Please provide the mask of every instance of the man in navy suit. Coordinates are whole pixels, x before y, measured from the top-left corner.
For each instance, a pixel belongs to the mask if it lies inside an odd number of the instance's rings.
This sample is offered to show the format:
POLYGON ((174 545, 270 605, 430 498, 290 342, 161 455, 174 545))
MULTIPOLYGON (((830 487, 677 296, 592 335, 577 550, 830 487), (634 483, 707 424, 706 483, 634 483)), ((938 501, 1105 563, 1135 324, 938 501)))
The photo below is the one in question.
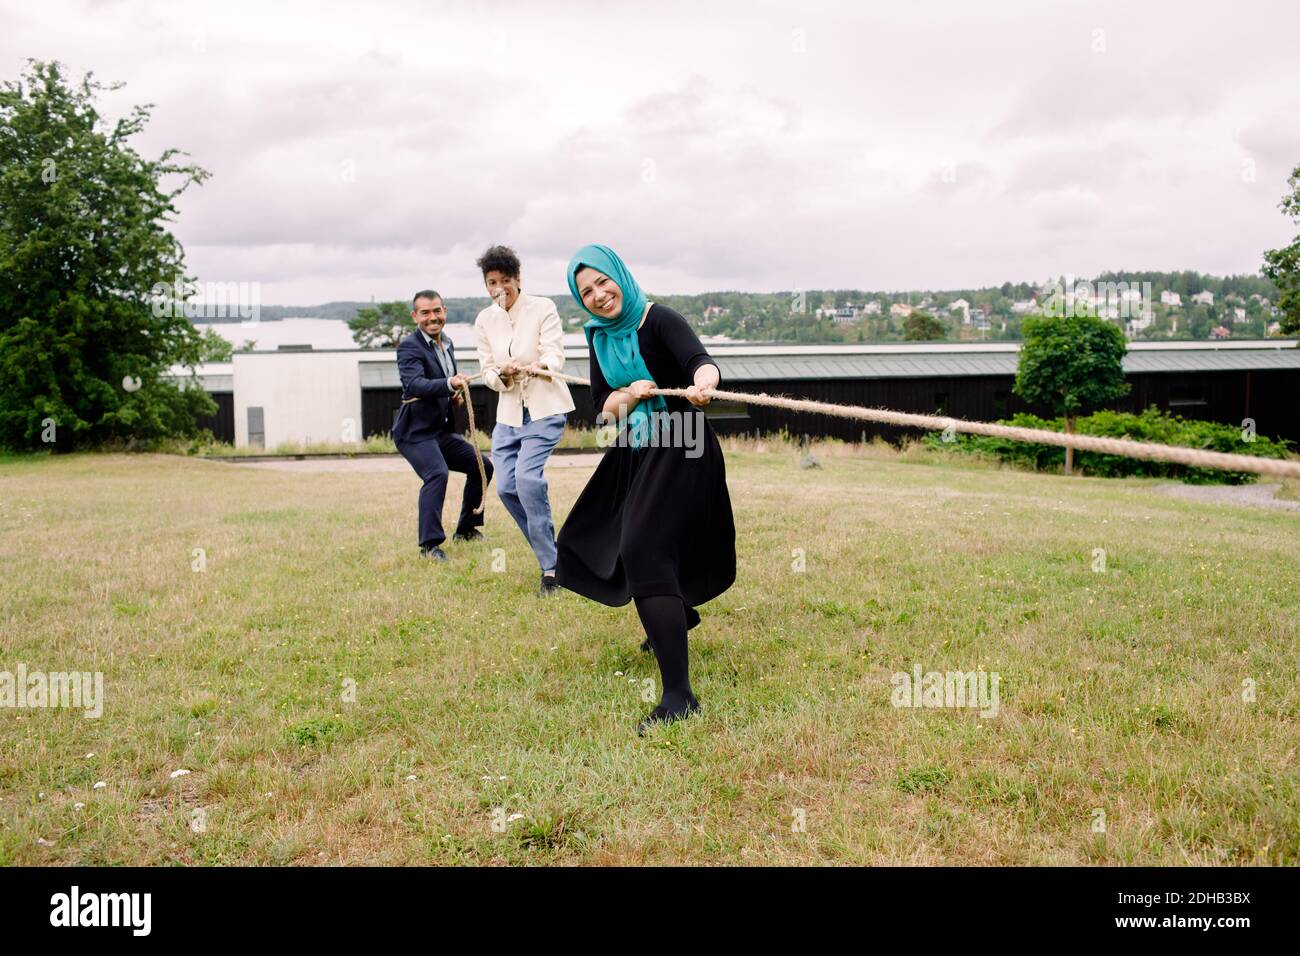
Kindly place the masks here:
MULTIPOLYGON (((479 479, 475 452, 469 441, 454 432, 453 407, 464 400, 455 390, 468 384, 466 377, 458 373, 452 342, 441 335, 446 321, 446 308, 437 292, 425 289, 414 296, 412 315, 418 329, 401 341, 396 352, 404 400, 392 430, 395 446, 424 482, 419 495, 419 543, 422 556, 441 561, 448 560, 440 545, 446 540, 441 515, 450 470, 466 474, 462 506, 454 540, 467 541, 482 538, 483 516, 473 514, 482 499, 483 488, 479 479)), ((489 483, 493 473, 491 460, 484 458, 484 469, 489 483)))

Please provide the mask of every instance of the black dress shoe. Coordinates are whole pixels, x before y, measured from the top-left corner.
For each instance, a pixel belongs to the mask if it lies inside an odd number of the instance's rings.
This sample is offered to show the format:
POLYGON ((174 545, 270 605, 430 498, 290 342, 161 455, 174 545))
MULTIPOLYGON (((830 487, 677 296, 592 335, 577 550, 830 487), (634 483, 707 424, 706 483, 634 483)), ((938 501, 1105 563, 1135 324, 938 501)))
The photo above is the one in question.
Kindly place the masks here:
POLYGON ((688 705, 685 709, 677 711, 670 711, 661 704, 655 708, 649 715, 638 724, 637 736, 643 736, 655 726, 659 724, 668 724, 688 717, 700 710, 698 700, 692 697, 688 705))
POLYGON ((484 535, 476 528, 472 528, 467 532, 458 532, 453 535, 453 540, 459 542, 466 542, 483 539, 484 535))
POLYGON ((555 576, 543 574, 541 578, 541 584, 538 593, 538 597, 545 597, 554 594, 562 589, 557 585, 555 576))
POLYGON ((441 562, 446 562, 449 560, 447 556, 440 547, 421 548, 420 553, 420 557, 441 562))

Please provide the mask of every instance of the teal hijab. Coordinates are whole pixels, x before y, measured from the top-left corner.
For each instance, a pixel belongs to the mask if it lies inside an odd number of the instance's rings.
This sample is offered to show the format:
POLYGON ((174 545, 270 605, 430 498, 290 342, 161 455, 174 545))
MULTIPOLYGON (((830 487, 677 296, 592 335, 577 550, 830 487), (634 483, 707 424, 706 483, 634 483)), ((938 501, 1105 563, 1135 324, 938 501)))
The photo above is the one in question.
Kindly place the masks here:
MULTIPOLYGON (((584 326, 605 380, 614 388, 622 388, 637 380, 652 378, 639 351, 637 329, 646 308, 646 296, 618 254, 607 246, 592 244, 580 248, 570 260, 567 271, 569 289, 574 298, 591 317, 584 326), (582 301, 576 282, 576 274, 582 267, 590 267, 607 276, 618 285, 622 293, 622 307, 618 317, 606 318, 592 313, 582 301)), ((633 447, 641 447, 648 435, 653 413, 666 411, 666 404, 662 396, 654 396, 637 404, 628 418, 629 439, 633 447)))

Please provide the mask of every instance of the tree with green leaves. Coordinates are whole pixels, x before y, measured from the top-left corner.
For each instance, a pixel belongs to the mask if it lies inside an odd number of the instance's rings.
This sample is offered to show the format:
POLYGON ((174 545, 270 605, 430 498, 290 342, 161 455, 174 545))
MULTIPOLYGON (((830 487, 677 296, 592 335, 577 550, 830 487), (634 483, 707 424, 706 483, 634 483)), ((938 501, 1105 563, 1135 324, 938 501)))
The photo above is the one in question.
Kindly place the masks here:
POLYGON ((200 339, 200 361, 206 363, 229 363, 232 359, 234 345, 210 327, 203 329, 200 339))
POLYGON ((945 339, 947 330, 945 325, 932 315, 919 311, 914 311, 903 321, 904 341, 936 341, 945 339))
MULTIPOLYGON (((1265 252, 1262 273, 1276 285, 1279 291, 1276 304, 1281 312, 1280 329, 1283 334, 1300 334, 1300 234, 1288 246, 1265 252)), ((1281 199, 1279 207, 1296 225, 1300 225, 1300 165, 1292 171, 1287 181, 1291 191, 1281 199)))
POLYGON ((361 308, 354 317, 348 320, 348 325, 356 342, 363 348, 396 348, 404 336, 414 328, 409 306, 405 301, 384 302, 372 307, 361 308))
MULTIPOLYGON (((1093 316, 1067 316, 1061 317, 1027 317, 1022 324, 1023 342, 1013 391, 1028 404, 1049 407, 1056 416, 1064 416, 1067 433, 1074 434, 1075 419, 1104 407, 1126 394, 1131 386, 1124 380, 1123 366, 1126 344, 1120 328, 1110 321, 1093 316)), ((1067 447, 1064 470, 1068 476, 1072 471, 1073 449, 1067 447)))
POLYGON ((181 387, 167 375, 172 365, 197 366, 206 349, 199 334, 180 309, 159 306, 158 290, 186 283, 183 248, 169 230, 178 194, 208 176, 200 167, 176 161, 181 152, 167 149, 157 159, 145 159, 131 144, 149 121, 151 105, 135 106, 126 116, 109 123, 96 104, 101 93, 121 86, 100 84, 87 74, 79 83, 67 80, 59 63, 30 61, 25 75, 0 87, 0 445, 16 448, 49 447, 61 451, 109 442, 139 445, 168 435, 194 435, 197 415, 215 413, 215 403, 198 387, 181 387))

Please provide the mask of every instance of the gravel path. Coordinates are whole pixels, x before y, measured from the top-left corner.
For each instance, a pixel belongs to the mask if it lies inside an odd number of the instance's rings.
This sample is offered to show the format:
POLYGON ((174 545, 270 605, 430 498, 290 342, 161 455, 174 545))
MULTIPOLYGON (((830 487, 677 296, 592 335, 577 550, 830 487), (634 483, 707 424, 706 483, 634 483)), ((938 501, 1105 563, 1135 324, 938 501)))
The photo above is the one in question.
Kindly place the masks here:
POLYGON ((1216 504, 1229 504, 1276 508, 1300 512, 1300 502, 1274 498, 1280 488, 1280 484, 1220 485, 1191 485, 1180 483, 1168 483, 1156 486, 1157 491, 1179 498, 1216 504))
MULTIPOLYGON (((348 473, 411 472, 411 466, 398 455, 371 455, 362 457, 349 458, 291 459, 248 462, 232 461, 231 464, 239 467, 305 473, 344 472, 348 473)), ((549 468, 595 467, 601 459, 601 453, 579 453, 552 456, 548 463, 549 468)))

